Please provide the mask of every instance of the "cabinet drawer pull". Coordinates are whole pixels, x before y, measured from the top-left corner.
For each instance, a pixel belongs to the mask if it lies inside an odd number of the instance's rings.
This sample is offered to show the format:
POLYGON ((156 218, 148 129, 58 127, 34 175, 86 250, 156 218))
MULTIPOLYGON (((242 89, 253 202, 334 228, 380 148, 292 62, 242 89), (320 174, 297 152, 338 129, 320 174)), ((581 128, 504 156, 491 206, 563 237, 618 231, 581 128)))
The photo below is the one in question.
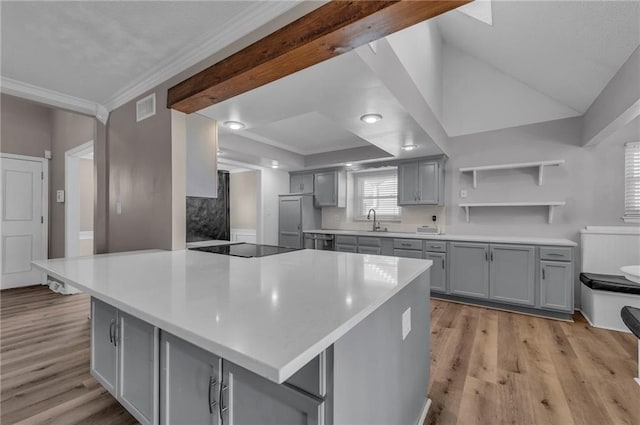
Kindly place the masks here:
POLYGON ((409 247, 412 245, 408 243, 401 243, 401 246, 408 247, 409 247))
POLYGON ((440 247, 441 246, 431 245, 430 248, 435 249, 439 249, 440 247))
POLYGON ((563 254, 553 253, 549 253, 546 255, 550 256, 557 257, 563 257, 563 254))
POLYGON ((220 406, 219 413, 221 421, 223 421, 223 417, 222 415, 228 411, 228 406, 225 406, 223 395, 223 392, 228 390, 228 385, 224 384, 224 381, 222 381, 220 386, 219 395, 219 408, 220 406))
POLYGON ((211 375, 209 380, 208 399, 208 406, 210 414, 213 414, 214 412, 213 410, 217 403, 216 401, 212 399, 212 397, 215 391, 215 387, 217 383, 216 379, 212 376, 211 375))
POLYGON ((113 337, 114 327, 115 321, 112 319, 109 326, 109 337, 110 343, 114 344, 114 335, 113 337))

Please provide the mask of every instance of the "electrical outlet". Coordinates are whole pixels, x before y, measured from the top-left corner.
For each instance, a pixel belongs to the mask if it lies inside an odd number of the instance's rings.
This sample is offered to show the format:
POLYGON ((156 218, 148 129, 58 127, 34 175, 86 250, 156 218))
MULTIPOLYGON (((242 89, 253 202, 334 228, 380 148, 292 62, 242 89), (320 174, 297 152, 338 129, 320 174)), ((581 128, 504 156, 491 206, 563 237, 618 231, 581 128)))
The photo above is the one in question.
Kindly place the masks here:
POLYGON ((57 190, 56 193, 56 202, 59 203, 64 203, 65 199, 65 191, 63 190, 57 190))
POLYGON ((408 308, 402 315, 402 336, 403 340, 405 340, 411 330, 411 308, 408 308))
POLYGON ((436 215, 432 215, 432 221, 435 223, 437 221, 437 217, 436 215))
POLYGON ((460 192, 460 198, 467 198, 467 190, 465 189, 461 189, 460 192))
POLYGON ((44 153, 44 158, 46 159, 50 159, 52 158, 52 154, 50 150, 45 150, 44 153))

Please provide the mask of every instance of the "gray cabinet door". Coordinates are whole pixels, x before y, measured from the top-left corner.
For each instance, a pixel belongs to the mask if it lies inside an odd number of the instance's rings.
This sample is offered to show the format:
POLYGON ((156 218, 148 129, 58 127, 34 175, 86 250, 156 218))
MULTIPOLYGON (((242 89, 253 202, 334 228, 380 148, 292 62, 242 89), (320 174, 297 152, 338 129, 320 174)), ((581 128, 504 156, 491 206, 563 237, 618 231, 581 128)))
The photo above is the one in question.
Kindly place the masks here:
POLYGON ((299 174, 293 174, 291 175, 290 176, 290 193, 302 193, 303 185, 303 176, 299 174))
POLYGON ((318 207, 336 206, 338 202, 337 195, 338 186, 337 188, 337 176, 335 172, 326 172, 322 173, 318 173, 314 174, 314 188, 315 202, 318 207))
POLYGON ((161 337, 161 384, 160 403, 161 407, 160 422, 163 425, 217 425, 219 421, 219 412, 217 402, 219 395, 220 371, 220 359, 216 356, 163 331, 161 337))
POLYGON ((158 397, 159 393, 158 358, 159 350, 158 331, 156 327, 123 312, 119 312, 117 343, 119 345, 117 398, 124 407, 137 418, 140 423, 149 425, 158 423, 158 397))
POLYGON ((572 263, 566 262, 544 261, 540 261, 540 283, 539 287, 540 293, 540 307, 544 309, 558 310, 570 312, 573 310, 573 274, 572 263))
POLYGON ((509 245, 496 245, 492 244, 490 248, 490 283, 489 298, 493 300, 530 306, 535 305, 535 247, 531 246, 509 245))
POLYGON ((419 164, 417 163, 412 163, 402 164, 398 166, 398 205, 414 205, 418 203, 418 193, 419 189, 418 185, 419 177, 419 164))
POLYGON ((439 200, 439 183, 438 162, 422 162, 419 164, 418 181, 418 204, 438 204, 439 200))
POLYGON ((117 348, 114 340, 117 321, 117 309, 92 297, 91 302, 91 360, 90 371, 92 375, 101 384, 115 397, 116 396, 117 362, 117 348))
POLYGON ((335 250, 336 251, 341 252, 345 252, 356 253, 357 251, 357 247, 352 245, 336 245, 335 250))
POLYGON ((314 191, 314 175, 312 174, 303 174, 301 177, 301 181, 302 185, 301 190, 302 193, 313 193, 314 191))
POLYGON ((380 255, 381 253, 381 248, 379 247, 359 246, 358 249, 358 253, 365 254, 376 255, 380 255))
POLYGON ((301 199, 297 196, 285 197, 281 197, 279 203, 279 245, 284 247, 297 248, 302 248, 302 218, 301 199))
POLYGON ((223 360, 223 388, 227 388, 221 394, 220 405, 223 410, 222 421, 223 425, 313 425, 322 423, 323 418, 324 400, 303 393, 285 384, 280 385, 267 380, 233 364, 223 360))
POLYGON ((442 253, 426 252, 424 258, 432 260, 433 262, 430 275, 431 277, 431 291, 436 292, 446 292, 446 254, 442 253))
POLYGON ((489 269, 488 264, 489 248, 488 244, 469 243, 461 242, 452 242, 450 245, 450 288, 452 294, 480 298, 488 298, 489 292, 489 269))

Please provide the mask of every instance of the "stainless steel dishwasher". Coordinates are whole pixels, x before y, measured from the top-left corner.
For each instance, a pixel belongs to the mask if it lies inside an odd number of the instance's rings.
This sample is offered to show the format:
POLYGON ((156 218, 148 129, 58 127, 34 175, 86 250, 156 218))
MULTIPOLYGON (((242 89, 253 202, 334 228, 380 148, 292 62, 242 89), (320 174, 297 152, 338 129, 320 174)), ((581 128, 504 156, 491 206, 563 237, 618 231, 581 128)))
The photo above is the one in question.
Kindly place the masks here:
POLYGON ((305 249, 328 250, 334 251, 334 242, 335 238, 333 234, 323 234, 309 233, 305 233, 305 249))

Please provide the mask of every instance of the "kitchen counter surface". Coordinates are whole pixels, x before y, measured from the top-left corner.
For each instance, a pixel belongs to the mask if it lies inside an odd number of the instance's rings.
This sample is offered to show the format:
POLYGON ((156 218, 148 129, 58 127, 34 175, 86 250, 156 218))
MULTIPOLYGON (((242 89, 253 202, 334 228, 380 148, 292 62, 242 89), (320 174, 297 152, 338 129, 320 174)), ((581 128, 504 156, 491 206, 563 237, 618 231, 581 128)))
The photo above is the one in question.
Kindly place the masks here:
POLYGON ((32 263, 52 276, 126 312, 270 380, 281 383, 346 333, 429 268, 432 261, 381 256, 309 250, 303 250, 259 258, 241 258, 187 250, 173 251, 153 250, 38 261, 32 263))
POLYGON ((576 247, 577 243, 567 239, 544 238, 520 236, 498 236, 476 235, 444 234, 434 235, 436 234, 425 234, 397 232, 378 232, 353 230, 314 229, 316 230, 305 230, 304 233, 313 233, 343 235, 350 235, 376 237, 405 238, 453 241, 482 242, 495 243, 510 243, 555 246, 567 246, 576 247))

